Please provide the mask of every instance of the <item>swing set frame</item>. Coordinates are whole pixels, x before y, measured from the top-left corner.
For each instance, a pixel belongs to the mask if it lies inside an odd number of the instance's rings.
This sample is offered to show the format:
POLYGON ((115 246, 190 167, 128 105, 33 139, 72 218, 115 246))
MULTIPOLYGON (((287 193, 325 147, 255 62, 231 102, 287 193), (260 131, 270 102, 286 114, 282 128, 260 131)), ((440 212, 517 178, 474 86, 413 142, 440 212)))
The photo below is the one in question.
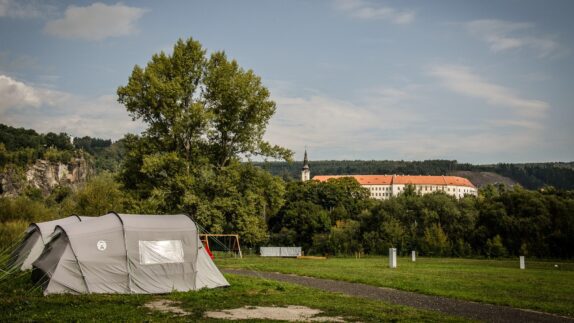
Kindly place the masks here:
MULTIPOLYGON (((242 258, 242 253, 239 240, 239 235, 237 234, 212 234, 206 233, 208 234, 199 234, 201 242, 205 244, 210 250, 209 238, 214 238, 217 242, 219 239, 217 238, 231 238, 231 244, 232 242, 231 248, 227 248, 226 252, 232 252, 237 255, 241 260, 242 258)), ((219 243, 220 245, 224 245, 220 242, 219 243)))

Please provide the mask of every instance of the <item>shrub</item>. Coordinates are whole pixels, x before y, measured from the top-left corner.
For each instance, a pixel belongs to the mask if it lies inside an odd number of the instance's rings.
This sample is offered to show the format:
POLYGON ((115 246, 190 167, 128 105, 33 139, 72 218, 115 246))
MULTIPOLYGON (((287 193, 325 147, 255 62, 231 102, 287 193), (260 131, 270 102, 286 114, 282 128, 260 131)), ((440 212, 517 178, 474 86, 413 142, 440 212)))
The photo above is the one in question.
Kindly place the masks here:
POLYGON ((118 183, 114 181, 112 174, 105 172, 89 180, 72 198, 74 202, 73 210, 79 215, 94 216, 99 216, 105 214, 110 211, 115 211, 120 212, 124 210, 125 197, 118 183))
POLYGON ((424 253, 430 256, 450 256, 450 245, 447 237, 440 224, 434 224, 424 230, 424 237, 422 247, 424 253))
POLYGON ((490 258, 490 257, 497 258, 506 256, 508 253, 507 249, 505 247, 502 242, 502 239, 500 235, 496 235, 493 239, 488 239, 486 243, 486 249, 485 251, 487 256, 490 258))
POLYGON ((28 222, 37 222, 50 220, 58 217, 57 212, 53 209, 46 207, 41 201, 33 200, 25 196, 18 196, 20 197, 13 198, 5 197, 0 199, 0 221, 1 223, 18 220, 28 222))
POLYGON ((360 223, 356 221, 352 220, 339 220, 341 221, 336 221, 336 225, 331 228, 330 240, 332 247, 333 251, 338 253, 347 255, 352 254, 359 251, 362 251, 362 247, 358 238, 359 231, 360 227, 360 223))
POLYGON ((23 236, 26 229, 29 225, 29 222, 24 220, 15 220, 7 222, 3 223, 0 223, 0 247, 3 251, 1 255, 2 257, 7 256, 10 251, 14 248, 16 244, 23 236))

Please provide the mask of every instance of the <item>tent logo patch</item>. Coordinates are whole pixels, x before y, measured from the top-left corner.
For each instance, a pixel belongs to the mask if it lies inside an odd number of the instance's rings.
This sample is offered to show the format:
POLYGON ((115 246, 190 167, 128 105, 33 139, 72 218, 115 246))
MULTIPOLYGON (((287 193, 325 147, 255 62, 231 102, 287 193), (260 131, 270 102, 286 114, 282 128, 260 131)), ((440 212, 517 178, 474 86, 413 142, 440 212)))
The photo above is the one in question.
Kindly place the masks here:
POLYGON ((107 247, 107 245, 106 241, 102 240, 101 240, 99 241, 98 241, 96 246, 99 251, 105 251, 107 247))

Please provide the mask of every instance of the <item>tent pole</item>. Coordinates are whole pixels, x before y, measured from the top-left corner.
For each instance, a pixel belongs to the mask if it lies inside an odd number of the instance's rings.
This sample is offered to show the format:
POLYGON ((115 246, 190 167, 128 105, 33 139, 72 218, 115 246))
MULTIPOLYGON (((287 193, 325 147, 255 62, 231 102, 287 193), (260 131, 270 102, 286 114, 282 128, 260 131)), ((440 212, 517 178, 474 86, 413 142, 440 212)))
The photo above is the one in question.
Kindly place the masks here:
POLYGON ((91 292, 87 283, 86 277, 83 271, 77 255, 68 236, 66 231, 60 226, 56 226, 56 228, 54 231, 58 228, 61 228, 62 232, 66 235, 66 237, 68 240, 68 244, 70 247, 70 249, 76 260, 76 262, 80 271, 80 273, 83 279, 88 294, 91 294, 91 292))
POLYGON ((127 242, 125 229, 123 220, 121 218, 117 212, 111 211, 110 213, 114 214, 119 220, 121 224, 122 228, 123 236, 124 240, 124 244, 126 252, 126 265, 128 280, 128 287, 129 293, 132 293, 131 280, 132 282, 131 275, 131 270, 128 252, 127 242))

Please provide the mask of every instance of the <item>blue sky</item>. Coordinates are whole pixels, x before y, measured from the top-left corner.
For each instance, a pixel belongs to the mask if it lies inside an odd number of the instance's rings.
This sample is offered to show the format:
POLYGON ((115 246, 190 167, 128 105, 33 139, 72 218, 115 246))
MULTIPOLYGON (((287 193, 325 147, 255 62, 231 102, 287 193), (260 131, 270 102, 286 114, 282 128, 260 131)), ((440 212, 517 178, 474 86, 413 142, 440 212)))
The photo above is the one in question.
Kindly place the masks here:
POLYGON ((574 1, 366 1, 124 1, 120 2, 0 0, 0 122, 43 131, 64 131, 76 136, 86 135, 117 139, 127 132, 140 132, 143 128, 140 123, 131 121, 124 108, 116 102, 116 88, 125 85, 134 64, 145 65, 152 55, 162 50, 168 52, 178 38, 194 37, 209 51, 224 50, 242 66, 261 76, 277 105, 277 111, 269 125, 266 137, 271 142, 294 150, 300 159, 306 145, 311 159, 453 159, 470 163, 564 161, 574 161, 574 19, 574 1))

